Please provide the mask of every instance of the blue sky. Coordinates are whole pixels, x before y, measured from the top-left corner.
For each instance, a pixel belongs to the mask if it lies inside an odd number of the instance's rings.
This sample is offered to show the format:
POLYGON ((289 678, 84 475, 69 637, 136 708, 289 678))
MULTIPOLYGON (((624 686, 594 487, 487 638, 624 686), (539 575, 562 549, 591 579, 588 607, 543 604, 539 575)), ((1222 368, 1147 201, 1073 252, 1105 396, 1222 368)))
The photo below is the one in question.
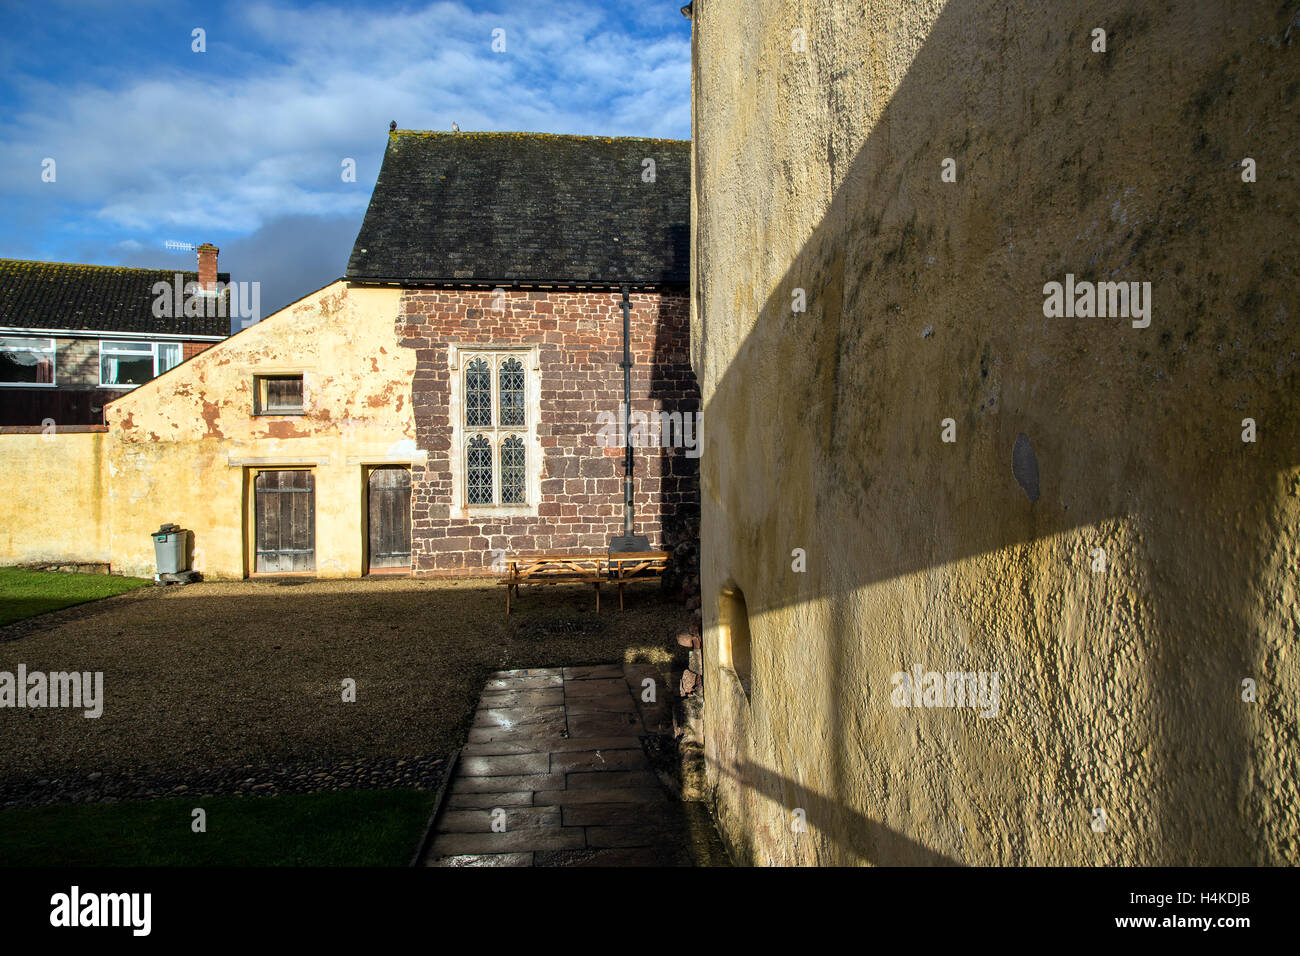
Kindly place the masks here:
POLYGON ((678 12, 683 0, 486 0, 482 2, 430 2, 247 0, 0 0, 0 257, 193 269, 193 252, 166 250, 164 242, 214 242, 221 248, 220 267, 235 279, 261 281, 263 315, 342 275, 378 170, 390 120, 411 129, 510 130, 689 138, 690 23, 678 12), (355 159, 356 183, 342 181, 342 162, 355 159), (206 53, 193 52, 195 28, 205 30, 206 53), (45 159, 54 159, 55 182, 41 181, 45 159), (504 30, 505 52, 493 51, 493 30, 504 30))

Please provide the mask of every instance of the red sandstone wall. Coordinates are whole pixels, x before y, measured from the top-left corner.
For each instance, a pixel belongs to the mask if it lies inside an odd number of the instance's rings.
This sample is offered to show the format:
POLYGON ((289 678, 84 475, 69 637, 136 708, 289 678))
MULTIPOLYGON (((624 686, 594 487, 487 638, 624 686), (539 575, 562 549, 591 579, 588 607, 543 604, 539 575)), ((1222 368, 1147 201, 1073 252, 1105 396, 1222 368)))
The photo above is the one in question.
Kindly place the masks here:
MULTIPOLYGON (((494 548, 512 552, 540 550, 572 551, 603 550, 623 528, 621 449, 600 447, 598 411, 616 412, 622 400, 620 294, 612 293, 512 291, 506 294, 503 311, 493 311, 492 291, 407 291, 397 321, 403 345, 417 351, 417 369, 412 386, 418 445, 429 453, 427 467, 414 469, 412 503, 413 564, 417 573, 488 568, 494 548), (540 503, 537 517, 450 518, 452 429, 449 413, 451 373, 448 362, 448 344, 465 346, 540 345, 540 420, 537 427, 543 454, 540 503)), ((699 389, 689 362, 688 299, 683 295, 640 294, 632 295, 633 411, 699 411, 699 389)), ((637 448, 635 477, 636 527, 657 548, 683 522, 698 519, 698 458, 689 458, 682 448, 637 448)))

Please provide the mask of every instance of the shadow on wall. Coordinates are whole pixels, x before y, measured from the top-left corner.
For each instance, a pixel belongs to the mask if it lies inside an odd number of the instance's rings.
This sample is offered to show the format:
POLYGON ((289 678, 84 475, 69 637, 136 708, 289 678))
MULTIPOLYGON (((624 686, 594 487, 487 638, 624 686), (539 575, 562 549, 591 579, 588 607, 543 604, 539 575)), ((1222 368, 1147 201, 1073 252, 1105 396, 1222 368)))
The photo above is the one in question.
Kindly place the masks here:
MULTIPOLYGON (((663 411, 680 414, 670 420, 670 430, 677 429, 677 434, 662 434, 659 448, 634 449, 637 478, 658 477, 657 490, 648 493, 650 500, 658 502, 657 513, 662 516, 661 546, 670 550, 679 541, 698 538, 699 506, 699 444, 691 451, 687 444, 699 442, 700 390, 690 362, 689 300, 684 296, 679 299, 659 298, 649 390, 651 403, 663 411), (658 458, 657 467, 651 467, 651 458, 658 458)), ((621 462, 615 473, 622 479, 621 462)))
MULTIPOLYGON (((705 169, 697 187, 697 322, 710 433, 703 465, 706 625, 716 629, 721 582, 732 578, 745 594, 753 633, 755 705, 710 692, 718 770, 765 803, 790 807, 789 776, 744 756, 756 733, 793 762, 822 773, 827 793, 800 791, 820 812, 828 860, 952 861, 872 817, 904 818, 863 766, 894 774, 913 745, 918 775, 943 774, 963 813, 986 831, 1041 827, 1041 803, 1053 793, 1084 807, 1106 799, 1131 830, 1106 851, 1066 838, 1061 862, 1238 863, 1275 861, 1295 834, 1296 704, 1280 695, 1297 619, 1277 602, 1294 593, 1300 483, 1300 325, 1296 324, 1295 143, 1300 142, 1292 3, 1214 10, 1191 4, 1144 12, 1120 2, 1067 2, 1036 9, 994 0, 949 0, 891 95, 885 82, 887 50, 857 61, 843 38, 868 36, 867 10, 837 10, 808 24, 808 56, 786 55, 763 91, 792 99, 756 122, 799 113, 803 88, 823 96, 799 122, 751 136, 743 204, 705 169), (892 737, 889 672, 965 653, 1004 671, 1011 701, 1004 719, 937 731, 960 743, 949 752, 919 724, 892 737), (1150 282, 1151 325, 1136 329, 1128 318, 1046 318, 1044 283, 1150 282), (728 236, 779 228, 808 198, 800 165, 829 165, 835 188, 820 220, 792 257, 728 236), (1019 435, 1033 448, 1039 495, 1033 501, 1011 469, 1019 435), (779 715, 800 709, 826 715, 830 740, 819 741, 779 715), (1277 693, 1250 712, 1237 691, 1250 675, 1277 693), (1125 776, 1153 783, 1139 806, 1116 806, 1125 776), (728 323, 739 308, 743 336, 729 361, 728 323), (1107 27, 1108 52, 1089 50, 1095 26, 1107 27), (1106 549, 1107 574, 1089 572, 1095 547, 1106 549), (1259 182, 1242 183, 1240 161, 1257 161, 1259 182), (1257 422, 1258 442, 1242 442, 1243 418, 1257 422), (956 183, 941 182, 942 161, 956 159, 956 183), (794 548, 806 550, 807 573, 791 570, 794 548), (795 289, 805 290, 807 313, 792 312, 795 289), (764 274, 767 261, 789 262, 783 275, 764 274), (828 630, 812 642, 800 621, 828 630), (958 440, 940 441, 946 418, 958 440)), ((708 90, 697 87, 697 165, 726 154, 719 142, 736 129, 711 126, 708 90)), ((978 851, 990 862, 1031 862, 1032 847, 1006 835, 978 851)), ((704 8, 696 14, 697 45, 730 30, 704 8)), ((741 803, 719 812, 741 814, 732 833, 763 826, 741 803)))

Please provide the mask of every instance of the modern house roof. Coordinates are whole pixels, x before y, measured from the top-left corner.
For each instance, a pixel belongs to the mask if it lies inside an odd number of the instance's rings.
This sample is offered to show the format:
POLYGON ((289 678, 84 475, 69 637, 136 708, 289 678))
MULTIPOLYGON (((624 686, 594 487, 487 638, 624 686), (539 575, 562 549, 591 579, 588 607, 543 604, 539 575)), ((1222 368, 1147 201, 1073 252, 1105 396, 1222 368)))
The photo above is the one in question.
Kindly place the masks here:
POLYGON ((478 283, 579 283, 599 285, 683 285, 688 283, 690 142, 677 140, 591 137, 526 133, 445 133, 398 130, 391 132, 378 179, 347 268, 348 280, 401 284, 478 283))
MULTIPOLYGON (((172 286, 178 271, 0 259, 0 327, 9 328, 142 333, 178 335, 227 336, 230 332, 229 316, 155 317, 153 286, 160 281, 172 286)), ((199 281, 197 272, 181 272, 183 284, 199 281)), ((229 273, 216 276, 221 283, 229 283, 229 273)))

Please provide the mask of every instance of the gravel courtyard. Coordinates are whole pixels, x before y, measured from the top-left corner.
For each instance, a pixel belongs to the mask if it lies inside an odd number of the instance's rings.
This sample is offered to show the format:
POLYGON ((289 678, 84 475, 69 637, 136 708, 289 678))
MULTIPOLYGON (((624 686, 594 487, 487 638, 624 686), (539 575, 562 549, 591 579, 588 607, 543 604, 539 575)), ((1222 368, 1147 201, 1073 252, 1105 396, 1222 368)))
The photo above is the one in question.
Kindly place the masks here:
POLYGON ((689 614, 651 581, 628 588, 625 612, 605 600, 597 616, 591 588, 559 586, 525 588, 512 616, 504 615, 505 589, 484 580, 457 581, 371 578, 345 581, 285 580, 204 583, 170 588, 152 587, 0 627, 0 671, 103 671, 103 716, 93 720, 72 709, 0 709, 0 783, 23 785, 41 778, 131 773, 178 775, 210 768, 297 766, 443 757, 462 743, 487 674, 496 670, 620 661, 668 664, 676 648, 675 634, 689 624, 689 614), (342 681, 356 681, 356 703, 342 702, 342 681))

